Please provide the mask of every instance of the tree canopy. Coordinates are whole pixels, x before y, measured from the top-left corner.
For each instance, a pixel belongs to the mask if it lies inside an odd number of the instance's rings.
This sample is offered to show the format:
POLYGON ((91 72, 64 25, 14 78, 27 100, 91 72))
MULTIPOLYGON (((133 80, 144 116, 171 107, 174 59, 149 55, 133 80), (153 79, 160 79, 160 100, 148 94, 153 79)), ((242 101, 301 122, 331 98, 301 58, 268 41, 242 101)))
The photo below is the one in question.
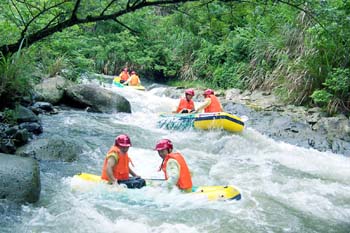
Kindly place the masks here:
POLYGON ((17 92, 21 82, 25 88, 33 77, 51 75, 64 70, 67 77, 76 80, 79 73, 89 71, 117 74, 124 65, 137 70, 144 76, 159 80, 184 80, 189 85, 194 85, 197 81, 213 88, 228 88, 237 87, 250 90, 263 89, 275 92, 289 103, 323 107, 330 112, 344 111, 349 113, 350 103, 350 54, 350 2, 341 0, 326 1, 300 0, 252 0, 248 1, 232 0, 166 0, 162 1, 146 0, 99 0, 9 0, 1 5, 0 26, 0 50, 3 56, 0 69, 4 81, 0 87, 0 97, 17 92), (24 58, 8 56, 21 50, 24 58), (11 84, 16 91, 9 91, 11 84), (32 70, 19 70, 19 67, 32 70))
POLYGON ((72 0, 12 0, 3 6, 4 18, 7 24, 6 33, 11 32, 8 36, 8 42, 0 47, 0 51, 5 55, 17 51, 23 43, 28 46, 50 35, 75 25, 108 20, 114 20, 118 23, 118 17, 145 7, 154 6, 158 6, 168 4, 175 4, 185 2, 190 2, 195 0, 161 0, 157 1, 147 0, 126 0, 122 1, 112 0, 107 1, 79 0, 72 1, 72 0), (11 43, 14 39, 15 43, 11 43))

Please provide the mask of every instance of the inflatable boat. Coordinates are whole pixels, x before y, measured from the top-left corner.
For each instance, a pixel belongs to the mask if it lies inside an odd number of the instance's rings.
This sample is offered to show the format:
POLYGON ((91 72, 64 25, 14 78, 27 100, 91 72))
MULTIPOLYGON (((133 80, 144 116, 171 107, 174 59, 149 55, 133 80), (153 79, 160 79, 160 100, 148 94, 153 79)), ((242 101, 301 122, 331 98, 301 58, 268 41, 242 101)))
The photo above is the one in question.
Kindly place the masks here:
MULTIPOLYGON (((194 186, 191 193, 183 193, 189 195, 202 195, 206 196, 210 200, 241 200, 241 195, 238 189, 233 186, 194 186)), ((100 176, 88 173, 79 173, 81 174, 74 175, 71 180, 71 186, 72 190, 77 191, 86 191, 94 185, 100 184, 105 185, 106 189, 110 189, 113 191, 121 191, 124 189, 116 188, 115 186, 107 185, 106 181, 102 180, 100 176)), ((131 178, 130 180, 123 182, 127 188, 141 188, 144 186, 156 187, 160 185, 165 180, 161 179, 149 179, 131 178)))
POLYGON ((120 79, 119 77, 115 77, 113 81, 113 86, 119 88, 126 88, 138 90, 144 91, 145 89, 145 87, 141 85, 136 86, 122 85, 124 84, 120 83, 120 79))
POLYGON ((216 112, 214 113, 210 113, 188 114, 174 114, 164 113, 160 114, 160 119, 158 122, 158 126, 161 128, 180 130, 188 129, 189 128, 193 128, 205 130, 216 129, 223 129, 232 132, 242 132, 244 128, 244 123, 241 118, 238 117, 229 113, 223 112, 216 112))

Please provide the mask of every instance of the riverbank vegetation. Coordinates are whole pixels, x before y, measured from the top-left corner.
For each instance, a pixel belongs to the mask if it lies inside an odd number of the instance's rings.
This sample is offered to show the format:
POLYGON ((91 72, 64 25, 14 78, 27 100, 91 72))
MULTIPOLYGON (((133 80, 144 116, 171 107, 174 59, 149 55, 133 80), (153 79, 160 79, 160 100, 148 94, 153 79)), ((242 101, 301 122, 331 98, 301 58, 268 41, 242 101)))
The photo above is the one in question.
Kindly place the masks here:
POLYGON ((30 92, 30 86, 38 80, 59 74, 77 82, 82 72, 93 72, 117 75, 125 65, 139 72, 142 78, 166 82, 202 83, 206 86, 219 89, 236 88, 253 90, 262 89, 276 93, 288 103, 299 105, 320 106, 332 114, 340 112, 348 114, 350 109, 350 2, 341 0, 327 1, 259 1, 168 1, 176 4, 160 5, 132 8, 145 1, 97 1, 66 1, 62 0, 48 1, 41 0, 35 8, 28 7, 32 1, 12 1, 4 4, 0 18, 0 48, 1 54, 0 73, 1 77, 0 92, 3 107, 30 92), (66 22, 53 33, 34 42, 30 36, 56 25, 60 25, 66 22), (114 11, 123 13, 105 19, 101 16, 111 15, 114 11), (17 42, 21 45, 17 47, 11 46, 17 42), (78 19, 86 19, 83 23, 78 19))

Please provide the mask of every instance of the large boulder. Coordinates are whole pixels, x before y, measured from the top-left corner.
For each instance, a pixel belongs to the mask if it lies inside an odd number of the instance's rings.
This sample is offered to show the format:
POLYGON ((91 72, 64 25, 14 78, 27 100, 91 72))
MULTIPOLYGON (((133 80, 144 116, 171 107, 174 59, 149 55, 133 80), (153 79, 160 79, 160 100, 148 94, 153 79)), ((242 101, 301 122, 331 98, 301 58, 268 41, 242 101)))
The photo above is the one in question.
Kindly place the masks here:
POLYGON ((23 106, 19 105, 16 109, 16 119, 18 123, 27 122, 39 122, 39 119, 37 115, 35 115, 33 111, 28 108, 27 108, 23 106))
POLYGON ((67 86, 71 85, 71 82, 61 76, 54 76, 56 77, 45 78, 41 83, 36 85, 35 87, 36 95, 36 101, 43 101, 48 102, 54 104, 56 104, 60 102, 64 94, 64 91, 67 86))
POLYGON ((39 163, 35 159, 31 158, 24 158, 19 156, 4 154, 0 153, 0 199, 6 199, 20 203, 28 202, 33 203, 39 200, 41 188, 40 179, 40 174, 39 163))
POLYGON ((69 162, 74 161, 79 154, 82 153, 82 148, 78 143, 71 139, 66 139, 56 136, 48 139, 44 138, 36 140, 31 141, 30 143, 23 146, 17 149, 16 154, 25 157, 32 157, 38 160, 51 161, 62 161, 69 162))
POLYGON ((92 112, 100 112, 105 113, 122 112, 131 113, 131 107, 129 101, 122 96, 110 90, 105 89, 97 85, 89 84, 80 84, 82 85, 77 85, 67 88, 65 94, 64 103, 70 106, 80 108, 87 109, 92 112))

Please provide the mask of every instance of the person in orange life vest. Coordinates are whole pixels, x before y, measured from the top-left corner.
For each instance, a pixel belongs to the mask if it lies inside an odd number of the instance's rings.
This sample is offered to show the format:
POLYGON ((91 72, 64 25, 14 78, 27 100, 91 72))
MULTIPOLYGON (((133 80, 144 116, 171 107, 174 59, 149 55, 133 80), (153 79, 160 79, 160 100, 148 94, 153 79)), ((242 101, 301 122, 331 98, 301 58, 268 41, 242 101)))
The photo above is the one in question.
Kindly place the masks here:
POLYGON ((122 83, 126 82, 129 78, 130 76, 127 68, 124 68, 122 72, 121 72, 119 76, 120 80, 120 83, 122 83))
POLYGON ((173 148, 172 142, 168 139, 161 139, 156 145, 155 150, 157 150, 159 155, 163 160, 160 166, 160 168, 164 173, 166 181, 166 186, 170 189, 175 186, 182 190, 186 192, 192 192, 192 181, 190 172, 184 158, 180 153, 176 152, 172 152, 173 148))
POLYGON ((137 75, 135 71, 132 71, 131 74, 130 78, 122 84, 132 86, 137 86, 141 85, 141 82, 138 75, 137 75))
POLYGON ((129 136, 125 134, 120 134, 122 135, 117 136, 113 145, 108 152, 105 158, 103 166, 101 178, 104 180, 108 181, 109 184, 113 184, 118 185, 118 180, 129 180, 129 173, 134 177, 139 177, 129 166, 129 161, 132 165, 132 162, 129 157, 127 152, 128 152, 130 145, 131 147, 131 142, 129 136))
POLYGON ((180 100, 179 104, 177 108, 173 113, 189 113, 195 111, 195 108, 194 103, 192 99, 194 95, 195 94, 193 89, 187 89, 185 92, 185 98, 182 97, 180 100))
POLYGON ((214 95, 214 91, 210 89, 206 89, 203 94, 205 98, 205 102, 199 107, 198 108, 195 112, 199 112, 204 109, 205 114, 206 113, 215 112, 222 112, 224 111, 220 102, 218 98, 214 95))

